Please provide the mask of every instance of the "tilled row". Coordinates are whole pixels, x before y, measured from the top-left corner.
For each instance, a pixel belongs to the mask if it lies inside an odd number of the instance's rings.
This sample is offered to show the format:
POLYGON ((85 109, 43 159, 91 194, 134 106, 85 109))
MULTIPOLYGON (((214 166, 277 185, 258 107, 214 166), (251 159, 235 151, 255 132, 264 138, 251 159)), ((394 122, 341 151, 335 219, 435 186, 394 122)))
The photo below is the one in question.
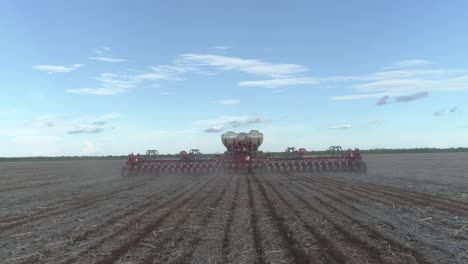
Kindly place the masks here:
POLYGON ((69 198, 56 205, 52 205, 36 211, 31 212, 25 215, 3 216, 0 222, 0 231, 8 230, 35 221, 54 216, 60 215, 68 211, 75 210, 80 208, 92 206, 99 202, 103 202, 113 198, 113 195, 119 193, 136 189, 146 184, 146 182, 140 180, 129 185, 120 186, 111 188, 106 188, 102 190, 96 190, 94 194, 76 198, 69 198))
MULTIPOLYGON (((80 211, 73 207, 67 209, 66 213, 70 215, 67 222, 59 221, 54 221, 55 212, 47 217, 43 215, 44 220, 34 226, 28 227, 32 234, 27 236, 21 236, 17 237, 13 240, 8 241, 10 246, 25 244, 29 243, 28 250, 36 250, 36 258, 41 258, 46 263, 51 261, 58 262, 60 259, 69 254, 75 254, 83 241, 88 247, 95 242, 100 243, 105 242, 109 236, 109 232, 118 233, 115 229, 121 227, 121 222, 136 216, 145 217, 142 213, 151 207, 156 206, 160 199, 164 199, 181 190, 191 183, 197 182, 201 179, 192 179, 180 180, 168 185, 156 186, 155 190, 156 192, 143 200, 139 196, 134 199, 130 199, 119 208, 119 203, 113 202, 112 200, 108 202, 109 208, 104 207, 101 203, 96 203, 91 206, 90 205, 84 210, 80 211), (41 225, 47 225, 49 230, 54 233, 59 231, 65 234, 52 241, 47 241, 50 236, 42 229, 41 225), (84 223, 76 223, 70 222, 76 219, 83 219, 84 223), (35 240, 37 245, 31 246, 31 239, 35 240)), ((121 195, 125 198, 132 198, 136 192, 118 192, 115 189, 108 199, 115 199, 121 195)), ((140 185, 139 192, 144 187, 140 185)), ((24 262, 29 263, 29 259, 24 262)), ((8 252, 15 252, 11 250, 8 252)))
POLYGON ((96 239, 87 238, 92 243, 83 243, 84 247, 78 252, 74 253, 63 262, 66 263, 111 263, 117 260, 127 252, 132 247, 138 244, 143 238, 151 233, 155 229, 167 218, 181 208, 198 193, 204 190, 207 184, 215 178, 206 176, 191 182, 166 193, 160 193, 149 201, 142 204, 140 210, 135 215, 129 214, 130 217, 126 219, 120 219, 121 224, 113 229, 110 235, 105 233, 107 229, 103 228, 99 229, 100 236, 96 239), (111 255, 100 258, 99 256, 103 254, 107 255, 110 251, 111 255))
MULTIPOLYGON (((362 207, 367 210, 355 208, 358 206, 350 206, 346 199, 351 196, 346 192, 350 189, 355 190, 361 188, 349 186, 342 182, 326 178, 322 179, 319 178, 301 177, 299 185, 308 187, 314 192, 322 197, 339 206, 341 211, 347 214, 348 217, 359 218, 367 222, 372 221, 380 233, 386 234, 386 239, 390 241, 403 241, 399 243, 410 246, 416 250, 422 252, 431 259, 455 259, 460 255, 464 255, 466 251, 465 249, 468 244, 468 237, 463 234, 457 237, 453 237, 453 234, 463 226, 463 224, 453 227, 444 221, 442 217, 449 217, 444 210, 438 211, 430 209, 425 211, 417 207, 418 203, 413 203, 412 199, 405 195, 408 191, 401 189, 401 195, 397 198, 394 196, 386 196, 384 192, 367 190, 362 198, 367 203, 362 207), (407 206, 395 208, 395 204, 398 204, 402 199, 407 206), (386 203, 387 207, 378 206, 386 203), (404 200, 405 196, 409 200, 404 200), (343 209, 347 207, 351 210, 343 209), (432 217, 427 217, 428 213, 432 217)), ((374 189, 373 185, 362 189, 374 189)), ((358 197, 353 191, 354 198, 358 197)))
MULTIPOLYGON (((151 182, 142 178, 129 187, 134 191, 117 188, 118 193, 108 195, 114 199, 130 199, 119 208, 113 207, 106 199, 107 208, 99 202, 94 210, 108 208, 105 213, 99 214, 102 219, 94 218, 93 225, 71 237, 72 242, 61 244, 51 250, 45 249, 32 257, 21 259, 24 263, 36 262, 41 263, 226 263, 463 263, 468 245, 467 235, 452 236, 454 229, 442 222, 434 223, 445 214, 463 216, 465 205, 463 201, 453 201, 425 193, 413 193, 404 189, 335 178, 333 174, 314 175, 303 173, 225 174, 178 178, 159 185, 157 179, 151 182), (421 221, 422 213, 415 207, 424 205, 431 209, 433 219, 421 221), (137 195, 138 191, 149 192, 144 196, 137 195), (455 205, 451 208, 446 208, 449 202, 455 205), (429 236, 437 237, 436 241, 429 236)), ((93 211, 85 209, 79 213, 91 217, 93 211)), ((37 215, 46 219, 53 218, 57 214, 53 212, 49 215, 37 215)), ((109 198, 107 196, 98 196, 96 200, 109 198)), ((70 205, 69 210, 77 209, 70 205)))

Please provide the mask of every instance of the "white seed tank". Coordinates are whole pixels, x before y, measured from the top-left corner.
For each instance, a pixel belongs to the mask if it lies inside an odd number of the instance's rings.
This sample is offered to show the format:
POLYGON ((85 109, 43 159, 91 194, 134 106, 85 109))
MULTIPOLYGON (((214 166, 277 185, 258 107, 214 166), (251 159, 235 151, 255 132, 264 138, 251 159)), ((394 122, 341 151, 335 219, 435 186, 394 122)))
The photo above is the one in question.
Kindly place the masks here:
POLYGON ((263 134, 261 133, 257 130, 252 130, 248 133, 243 132, 239 133, 236 133, 232 131, 229 131, 221 135, 221 139, 224 146, 227 147, 233 144, 239 143, 242 144, 246 144, 248 143, 259 146, 262 144, 263 140, 263 134))
POLYGON ((222 142, 225 147, 229 147, 228 146, 236 143, 237 142, 237 138, 238 134, 232 131, 229 131, 221 135, 222 142))
POLYGON ((237 135, 237 143, 243 144, 247 144, 248 142, 248 133, 242 132, 237 135))
POLYGON ((261 133, 257 130, 251 130, 248 134, 248 142, 255 145, 260 146, 262 144, 263 140, 263 134, 261 133))

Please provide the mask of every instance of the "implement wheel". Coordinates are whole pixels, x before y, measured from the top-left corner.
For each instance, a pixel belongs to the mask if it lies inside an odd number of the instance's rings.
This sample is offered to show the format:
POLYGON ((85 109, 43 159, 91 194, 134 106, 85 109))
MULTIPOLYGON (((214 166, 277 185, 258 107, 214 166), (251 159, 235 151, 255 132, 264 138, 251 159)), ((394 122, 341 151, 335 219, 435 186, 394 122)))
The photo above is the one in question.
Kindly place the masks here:
POLYGON ((361 161, 355 160, 352 165, 352 169, 354 172, 361 173, 365 173, 367 171, 367 167, 365 163, 361 161))
POLYGON ((361 162, 361 173, 367 174, 367 164, 365 162, 361 162))

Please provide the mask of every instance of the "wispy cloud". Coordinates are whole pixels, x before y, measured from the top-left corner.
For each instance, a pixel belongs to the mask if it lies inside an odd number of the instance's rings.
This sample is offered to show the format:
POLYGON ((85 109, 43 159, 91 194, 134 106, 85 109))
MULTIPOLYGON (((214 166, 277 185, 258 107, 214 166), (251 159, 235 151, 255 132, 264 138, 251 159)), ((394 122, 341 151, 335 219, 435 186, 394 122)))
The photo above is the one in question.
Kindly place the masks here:
POLYGON ((77 120, 73 121, 74 125, 73 129, 67 131, 67 134, 96 134, 101 133, 105 131, 113 130, 113 127, 106 126, 110 121, 119 118, 121 114, 113 112, 114 113, 109 113, 98 116, 92 117, 84 117, 77 120))
POLYGON ((111 73, 103 73, 96 79, 100 82, 103 87, 115 88, 126 89, 133 88, 137 82, 132 76, 119 75, 111 73))
POLYGON ((104 88, 79 88, 77 89, 68 89, 64 90, 68 93, 77 94, 101 95, 113 95, 122 94, 127 92, 127 90, 116 89, 104 88))
MULTIPOLYGON (((195 67, 182 65, 159 65, 151 67, 144 71, 125 73, 127 74, 106 73, 102 73, 95 79, 99 82, 99 87, 89 88, 81 88, 67 89, 64 91, 68 93, 79 94, 102 95, 119 95, 127 93, 138 86, 145 82, 150 82, 174 80, 183 80, 182 75, 189 72, 194 72, 198 70, 195 67)), ((160 85, 157 83, 153 83, 153 86, 160 85)))
POLYGON ((217 101, 218 104, 227 105, 235 105, 240 104, 240 100, 238 99, 227 99, 223 100, 217 101))
POLYGON ((409 96, 416 94, 423 97, 434 91, 441 92, 447 92, 464 91, 468 90, 468 71, 461 70, 439 69, 405 69, 401 70, 394 70, 377 72, 369 74, 350 76, 338 76, 321 78, 317 78, 321 84, 326 83, 333 87, 341 87, 350 88, 354 90, 356 94, 333 96, 329 98, 332 100, 352 100, 376 98, 381 98, 384 96, 394 97, 397 102, 402 102, 409 96))
POLYGON ((106 124, 107 122, 108 121, 100 120, 99 121, 95 121, 90 124, 97 126, 102 126, 106 124))
POLYGON ((93 52, 96 54, 105 54, 111 51, 111 48, 106 46, 102 47, 98 49, 97 49, 93 52))
POLYGON ((100 133, 104 131, 105 131, 105 129, 101 127, 94 127, 90 126, 92 127, 83 127, 71 130, 66 133, 69 134, 95 134, 100 133))
POLYGON ((224 128, 220 127, 213 127, 211 128, 210 128, 203 130, 203 132, 212 133, 216 133, 224 131, 224 128))
POLYGON ((445 109, 441 109, 443 110, 435 111, 433 114, 433 116, 441 116, 446 114, 446 110, 445 109))
POLYGON ((248 74, 261 75, 276 78, 286 77, 302 73, 308 71, 308 70, 305 66, 297 64, 278 64, 266 62, 255 59, 245 59, 241 58, 207 54, 182 54, 177 61, 179 64, 192 65, 198 67, 204 66, 207 67, 213 67, 220 70, 229 70, 242 72, 248 74))
POLYGON ((413 94, 401 96, 397 96, 395 99, 396 102, 407 102, 421 99, 425 98, 429 96, 429 93, 426 91, 422 92, 421 92, 413 94))
POLYGON ((196 127, 210 127, 202 131, 209 132, 217 132, 222 131, 228 128, 236 128, 243 127, 251 125, 256 125, 269 122, 270 121, 262 117, 237 116, 222 116, 215 119, 201 120, 195 121, 194 123, 196 127), (214 131, 218 129, 220 131, 214 131))
POLYGON ((316 84, 320 82, 317 79, 308 77, 298 77, 294 78, 288 78, 272 79, 266 80, 246 81, 242 81, 237 84, 240 86, 251 86, 255 87, 274 88, 285 86, 292 86, 310 84, 316 84))
POLYGON ((458 112, 458 108, 459 107, 456 106, 452 107, 447 111, 445 108, 441 110, 433 112, 433 116, 443 116, 443 115, 455 113, 457 110, 458 112))
POLYGON ((18 123, 22 126, 35 127, 43 127, 50 128, 55 127, 60 121, 64 121, 62 120, 63 119, 56 116, 50 115, 41 115, 41 116, 28 120, 23 120, 18 123))
POLYGON ((397 103, 401 103, 408 102, 425 98, 429 96, 429 93, 426 91, 422 91, 424 92, 420 92, 406 95, 397 96, 393 97, 386 95, 381 97, 376 103, 376 105, 380 106, 384 105, 389 104, 391 99, 393 99, 393 102, 397 103))
POLYGON ((249 124, 258 124, 267 122, 269 121, 265 119, 260 117, 255 117, 257 118, 252 118, 246 119, 248 120, 244 123, 249 124))
POLYGON ((94 52, 96 56, 89 57, 88 59, 91 60, 105 62, 114 63, 119 62, 123 62, 127 60, 120 58, 115 58, 110 54, 111 48, 109 47, 103 47, 101 48, 94 51, 94 52))
POLYGON ((68 89, 64 90, 69 93, 78 94, 105 95, 116 95, 125 93, 136 86, 140 81, 132 76, 119 75, 111 73, 102 73, 96 79, 101 87, 95 88, 86 88, 68 89))
POLYGON ((124 59, 116 58, 100 56, 96 56, 94 57, 89 57, 90 60, 100 61, 105 62, 109 62, 113 63, 116 62, 123 62, 126 60, 124 59))
POLYGON ((271 92, 276 94, 285 92, 285 90, 283 89, 276 89, 271 92))
MULTIPOLYGON (((64 90, 69 93, 78 94, 105 95, 117 95, 127 93, 138 85, 144 82, 175 81, 184 80, 187 74, 193 73, 197 74, 210 75, 220 71, 235 71, 253 75, 266 76, 273 79, 250 81, 242 81, 237 84, 240 86, 253 86, 271 88, 286 86, 313 84, 318 83, 315 79, 299 75, 308 71, 307 67, 297 64, 271 63, 256 59, 245 59, 237 57, 232 57, 208 54, 187 53, 179 55, 172 63, 153 66, 147 70, 134 72, 126 75, 111 73, 102 73, 97 79, 100 84, 96 87, 87 87, 68 89, 64 90)), ((89 59, 110 62, 125 61, 108 55, 110 48, 95 51, 97 56, 92 57, 89 59)), ((218 50, 226 50, 228 46, 219 46, 218 50)))
POLYGON ((336 129, 341 130, 350 129, 352 128, 352 124, 339 124, 341 125, 336 125, 328 127, 330 129, 336 129))
POLYGON ((136 76, 138 79, 145 80, 163 80, 167 78, 167 76, 159 73, 143 73, 145 74, 140 74, 136 76))
POLYGON ((402 60, 394 63, 390 66, 386 68, 390 68, 407 67, 425 66, 434 64, 433 63, 433 62, 427 60, 419 59, 409 59, 407 60, 402 60))
POLYGON ((214 46, 213 48, 218 50, 225 51, 233 48, 230 46, 226 46, 220 45, 218 46, 214 46))
POLYGON ((388 103, 389 96, 385 95, 386 96, 382 96, 376 103, 376 105, 384 105, 388 103))
POLYGON ((86 66, 82 64, 75 64, 67 66, 59 65, 48 65, 38 64, 40 65, 35 65, 34 64, 33 69, 41 71, 44 71, 48 73, 67 73, 75 70, 81 67, 82 67, 86 66))
POLYGON ((165 64, 149 67, 149 71, 143 72, 145 73, 138 74, 134 77, 139 81, 163 81, 163 80, 167 81, 171 80, 172 81, 179 81, 184 79, 184 74, 193 72, 200 73, 202 72, 196 67, 188 65, 180 64, 178 61, 173 64, 165 64))
POLYGON ((358 94, 348 95, 334 96, 330 97, 330 100, 334 101, 351 100, 369 99, 372 98, 381 98, 386 95, 385 94, 379 93, 375 93, 371 94, 358 94))
POLYGON ((55 126, 55 122, 51 120, 47 120, 49 121, 45 121, 42 125, 48 127, 53 127, 55 126))

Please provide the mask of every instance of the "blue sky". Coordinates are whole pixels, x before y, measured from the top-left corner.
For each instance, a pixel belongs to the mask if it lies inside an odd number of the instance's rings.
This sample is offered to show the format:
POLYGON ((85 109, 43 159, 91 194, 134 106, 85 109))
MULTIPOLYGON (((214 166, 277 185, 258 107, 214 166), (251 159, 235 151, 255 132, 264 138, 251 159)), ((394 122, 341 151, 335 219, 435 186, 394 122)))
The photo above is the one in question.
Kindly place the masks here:
POLYGON ((252 1, 0 1, 0 54, 2 59, 0 63, 0 156, 119 154, 157 149, 165 153, 175 153, 182 149, 199 148, 204 152, 223 152, 219 134, 229 130, 238 131, 260 130, 265 136, 263 151, 279 151, 288 146, 304 147, 311 150, 324 149, 331 145, 367 148, 447 147, 468 146, 468 30, 468 1, 252 1))

